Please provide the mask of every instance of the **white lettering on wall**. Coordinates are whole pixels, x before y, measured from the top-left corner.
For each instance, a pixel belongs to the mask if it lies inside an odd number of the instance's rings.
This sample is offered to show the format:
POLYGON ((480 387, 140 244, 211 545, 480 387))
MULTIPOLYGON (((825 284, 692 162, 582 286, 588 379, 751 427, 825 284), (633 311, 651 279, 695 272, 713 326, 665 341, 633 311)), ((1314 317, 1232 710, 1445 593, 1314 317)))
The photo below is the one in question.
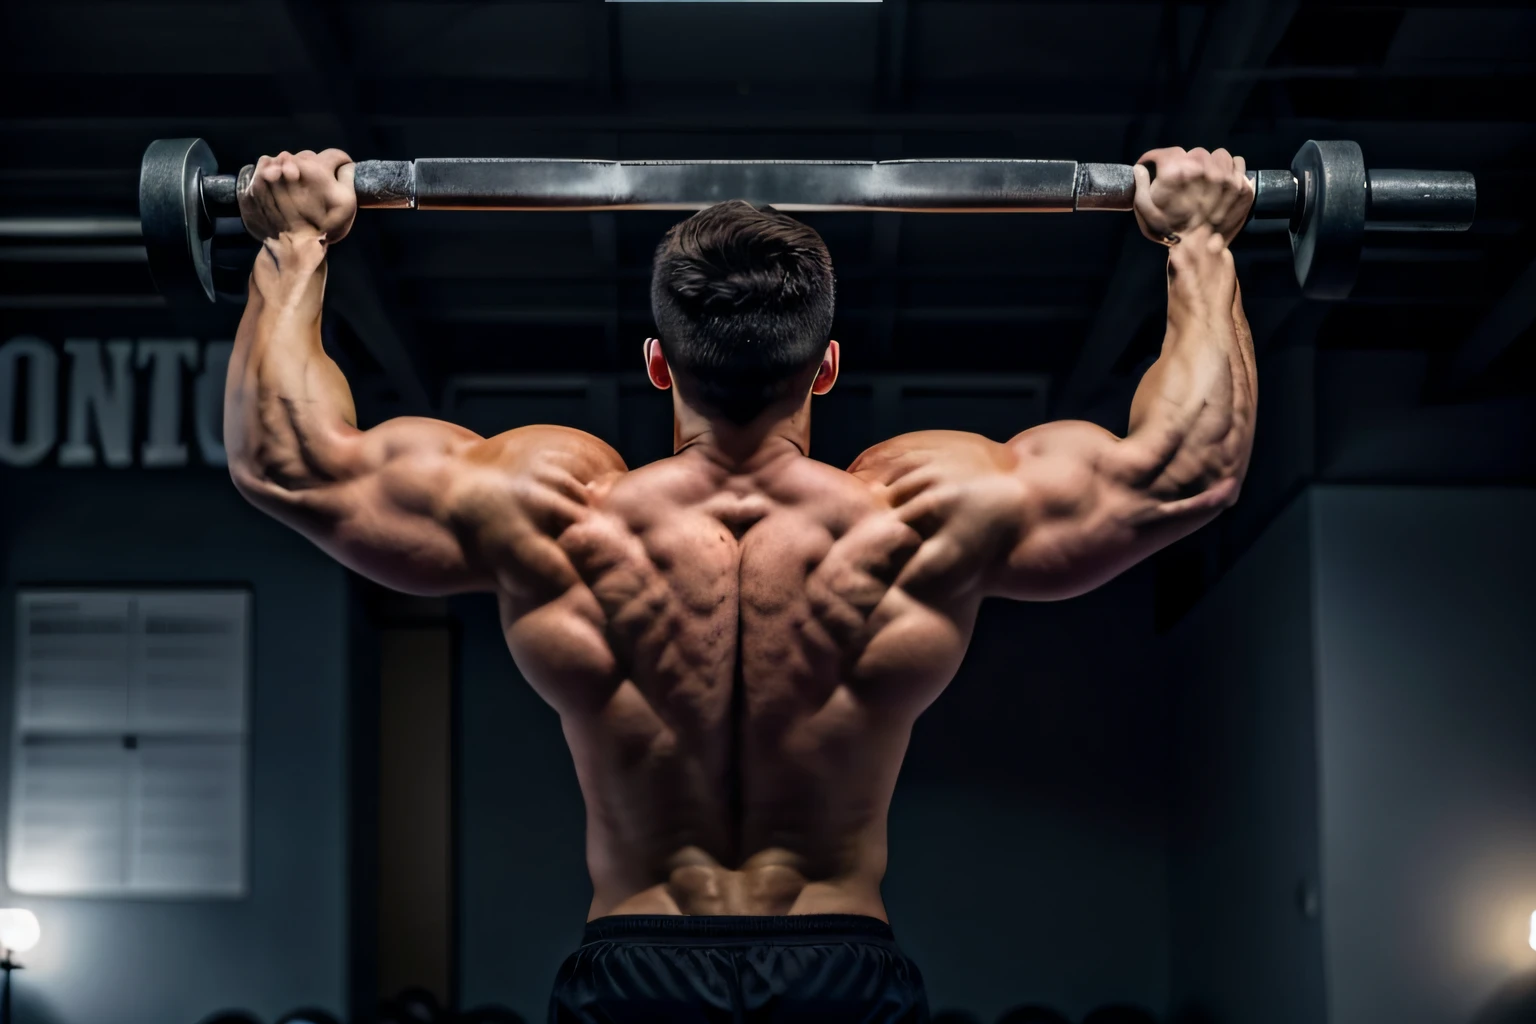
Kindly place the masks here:
POLYGON ((132 457, 130 439, 133 421, 134 384, 130 367, 133 344, 123 339, 107 341, 106 349, 111 361, 110 375, 105 369, 101 355, 102 344, 95 340, 72 339, 64 341, 64 350, 71 358, 70 392, 67 437, 59 452, 59 463, 63 466, 80 467, 96 465, 97 451, 91 440, 89 428, 91 419, 95 421, 105 463, 115 468, 131 465, 132 457))
POLYGON ((190 402, 193 433, 201 462, 215 467, 227 464, 221 435, 224 381, 233 345, 231 341, 198 342, 191 339, 66 340, 61 348, 70 361, 65 391, 61 396, 58 349, 35 336, 18 336, 0 345, 0 466, 25 467, 42 463, 56 448, 58 464, 67 467, 105 466, 119 468, 133 465, 136 450, 139 464, 147 468, 185 467, 190 461, 184 410, 190 402), (135 413, 141 388, 147 398, 140 442, 135 449, 135 413), (59 445, 61 397, 64 408, 63 443, 59 445))
POLYGON ((57 356, 52 347, 36 337, 20 336, 0 346, 0 465, 29 466, 42 460, 54 446, 57 428, 55 403, 57 387, 57 356), (26 422, 18 437, 16 412, 24 392, 28 397, 26 422), (25 393, 20 365, 24 362, 26 367, 25 393))
POLYGON ((196 342, 188 339, 144 339, 137 344, 136 365, 140 368, 151 366, 150 412, 147 439, 141 449, 141 464, 146 467, 181 466, 187 463, 187 447, 182 441, 181 428, 182 367, 196 367, 198 352, 196 342))

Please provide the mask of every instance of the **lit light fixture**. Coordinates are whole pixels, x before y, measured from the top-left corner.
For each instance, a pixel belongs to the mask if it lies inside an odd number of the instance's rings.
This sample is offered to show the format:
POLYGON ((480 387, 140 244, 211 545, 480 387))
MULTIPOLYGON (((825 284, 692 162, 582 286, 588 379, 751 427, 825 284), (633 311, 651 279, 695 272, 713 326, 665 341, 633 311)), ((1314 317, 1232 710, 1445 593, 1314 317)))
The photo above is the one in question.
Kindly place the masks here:
POLYGON ((0 908, 0 969, 4 972, 3 989, 0 993, 0 1024, 11 1024, 11 973, 22 966, 13 960, 14 954, 27 952, 36 946, 40 938, 40 925, 32 911, 21 908, 0 908))
POLYGON ((1529 944, 1533 950, 1536 950, 1536 911, 1531 914, 1531 928, 1529 940, 1529 944))
POLYGON ((40 926, 38 920, 32 911, 20 908, 0 909, 0 948, 5 952, 5 958, 9 959, 11 954, 28 952, 37 945, 40 938, 40 926))

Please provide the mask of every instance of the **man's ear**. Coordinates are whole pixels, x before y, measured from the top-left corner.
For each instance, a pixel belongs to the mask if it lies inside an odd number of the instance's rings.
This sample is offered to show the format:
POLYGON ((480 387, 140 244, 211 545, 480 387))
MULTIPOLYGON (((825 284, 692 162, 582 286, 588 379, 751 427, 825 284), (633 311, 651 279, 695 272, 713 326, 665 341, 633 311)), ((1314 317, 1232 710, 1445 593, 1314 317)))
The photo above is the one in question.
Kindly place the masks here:
POLYGON ((673 383, 670 369, 664 357, 659 339, 647 338, 644 344, 644 356, 648 377, 655 387, 662 390, 669 390, 673 383))
POLYGON ((829 344, 812 385, 812 395, 823 395, 830 391, 836 382, 840 368, 840 344, 833 339, 829 344))

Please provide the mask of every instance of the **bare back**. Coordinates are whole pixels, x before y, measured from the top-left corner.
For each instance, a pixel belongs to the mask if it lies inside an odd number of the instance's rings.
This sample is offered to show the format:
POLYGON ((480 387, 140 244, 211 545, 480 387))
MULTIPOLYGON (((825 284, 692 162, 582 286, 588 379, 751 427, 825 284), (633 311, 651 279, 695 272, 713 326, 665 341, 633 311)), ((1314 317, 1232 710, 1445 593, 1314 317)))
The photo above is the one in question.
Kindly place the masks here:
POLYGON ((869 481, 800 456, 788 444, 756 472, 730 473, 697 449, 590 485, 585 510, 561 525, 557 546, 566 564, 548 567, 563 585, 501 593, 502 617, 510 649, 531 683, 560 714, 587 804, 588 858, 595 889, 591 913, 777 914, 856 913, 885 917, 878 887, 885 868, 885 817, 913 721, 953 676, 967 644, 980 597, 961 598, 934 608, 893 585, 924 539, 869 481))

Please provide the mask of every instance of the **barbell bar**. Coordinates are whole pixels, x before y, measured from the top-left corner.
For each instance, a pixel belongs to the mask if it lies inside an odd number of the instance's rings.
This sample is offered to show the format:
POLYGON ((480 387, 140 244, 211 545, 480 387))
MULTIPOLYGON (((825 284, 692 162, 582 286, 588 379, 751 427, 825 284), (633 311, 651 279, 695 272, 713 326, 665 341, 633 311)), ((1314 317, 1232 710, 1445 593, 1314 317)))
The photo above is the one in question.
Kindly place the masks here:
MULTIPOLYGON (((1131 211, 1136 187, 1131 165, 1054 160, 742 161, 616 161, 503 158, 433 158, 408 161, 358 161, 353 180, 361 209, 575 211, 634 210, 693 211, 730 198, 770 204, 786 212, 877 211, 920 213, 1131 211)), ((1345 298, 1353 286, 1365 231, 1457 231, 1469 228, 1477 207, 1474 175, 1455 171, 1367 170, 1358 144, 1346 141, 1307 141, 1286 170, 1249 171, 1256 190, 1252 218, 1288 223, 1297 278, 1305 296, 1322 299, 1345 298)), ((141 226, 151 269, 159 288, 171 298, 214 298, 211 247, 218 219, 237 217, 241 175, 218 174, 213 152, 201 138, 153 141, 143 156, 140 181, 141 226)))

